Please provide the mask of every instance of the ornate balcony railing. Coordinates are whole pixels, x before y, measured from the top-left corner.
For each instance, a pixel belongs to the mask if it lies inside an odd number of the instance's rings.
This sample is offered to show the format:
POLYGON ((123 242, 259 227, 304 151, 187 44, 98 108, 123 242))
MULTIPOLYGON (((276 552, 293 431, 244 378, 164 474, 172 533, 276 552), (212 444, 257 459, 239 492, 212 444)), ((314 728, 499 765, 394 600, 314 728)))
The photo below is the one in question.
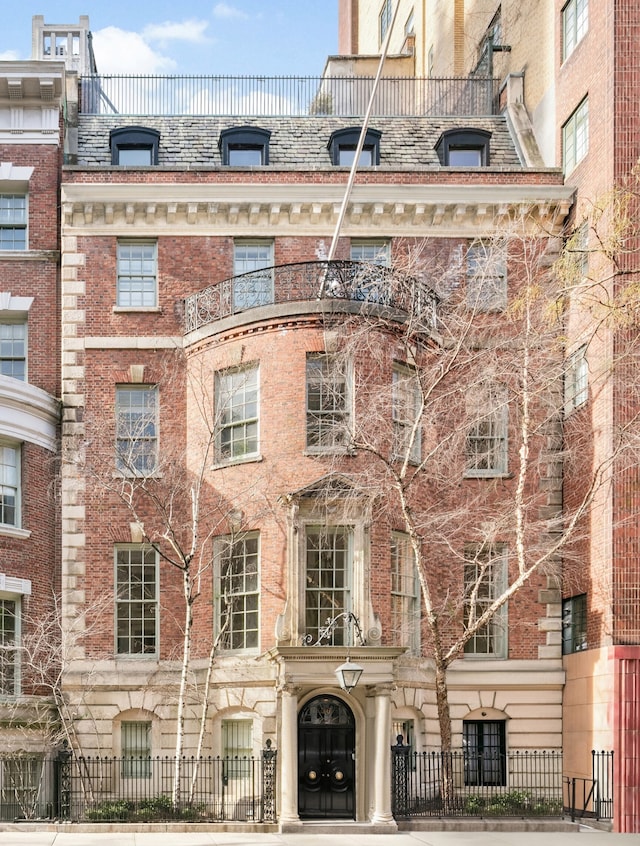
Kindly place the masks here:
MULTIPOLYGON (((276 116, 317 116, 360 117, 366 112, 375 77, 363 76, 308 77, 197 76, 92 75, 81 77, 81 112, 85 114, 108 115, 276 116)), ((499 80, 488 77, 427 78, 405 77, 383 77, 379 83, 372 109, 372 116, 486 116, 498 113, 499 80)))
POLYGON ((353 261, 319 261, 273 266, 223 280, 187 297, 185 301, 185 334, 226 317, 260 307, 285 303, 325 300, 343 300, 386 307, 412 315, 424 330, 434 328, 436 323, 436 297, 432 290, 421 280, 405 275, 385 266, 353 261))

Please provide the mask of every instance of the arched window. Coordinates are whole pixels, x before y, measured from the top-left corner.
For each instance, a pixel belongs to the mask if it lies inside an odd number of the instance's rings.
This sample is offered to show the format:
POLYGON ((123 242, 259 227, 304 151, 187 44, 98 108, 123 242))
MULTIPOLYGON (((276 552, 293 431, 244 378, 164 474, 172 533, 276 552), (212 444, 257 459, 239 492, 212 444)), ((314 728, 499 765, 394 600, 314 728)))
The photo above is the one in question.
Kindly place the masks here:
MULTIPOLYGON (((351 167, 353 162, 361 131, 361 127, 353 127, 333 131, 327 146, 330 153, 332 165, 351 167)), ((381 132, 374 129, 367 129, 364 144, 358 161, 359 166, 376 166, 380 164, 380 144, 381 132)))
POLYGON ((138 126, 130 126, 112 130, 110 134, 111 158, 112 165, 146 166, 158 165, 158 152, 160 133, 156 130, 138 126))
POLYGON ((462 129, 458 128, 442 133, 435 147, 442 165, 456 167, 479 167, 488 166, 490 162, 490 142, 491 132, 479 129, 462 129))
POLYGON ((269 143, 271 132, 262 128, 249 126, 243 126, 222 130, 218 144, 220 150, 223 166, 260 166, 269 164, 269 143))

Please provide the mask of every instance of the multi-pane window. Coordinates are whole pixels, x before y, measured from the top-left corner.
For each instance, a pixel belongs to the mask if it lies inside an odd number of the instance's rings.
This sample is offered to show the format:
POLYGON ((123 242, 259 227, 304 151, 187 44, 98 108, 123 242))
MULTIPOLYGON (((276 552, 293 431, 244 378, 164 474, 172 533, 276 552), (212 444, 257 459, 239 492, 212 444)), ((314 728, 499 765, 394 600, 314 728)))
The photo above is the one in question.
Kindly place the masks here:
MULTIPOLYGON (((476 623, 497 598, 502 595, 507 585, 507 552, 505 544, 495 544, 490 546, 481 546, 469 545, 465 550, 464 577, 464 611, 463 620, 465 631, 475 627, 476 623)), ((506 657, 507 639, 506 635, 507 607, 506 603, 497 609, 486 623, 475 630, 464 646, 465 655, 487 655, 495 657, 506 657)))
POLYGON ((465 772, 465 785, 476 786, 491 785, 498 786, 506 784, 506 734, 504 721, 470 721, 463 721, 463 745, 465 772))
POLYGON ((391 639, 393 645, 408 647, 410 654, 420 654, 420 611, 418 578, 414 553, 408 534, 393 531, 391 538, 391 639))
POLYGON ((155 307, 157 303, 157 243, 153 241, 119 241, 117 249, 117 291, 116 302, 118 307, 131 308, 155 307))
POLYGON ((352 299, 376 302, 389 302, 389 275, 387 270, 377 270, 378 267, 389 268, 391 257, 390 244, 389 240, 352 240, 350 254, 351 261, 362 263, 367 267, 359 268, 354 268, 353 286, 351 295, 352 299))
POLYGON ((27 246, 27 199, 25 195, 0 193, 0 250, 26 250, 27 246))
POLYGON ((27 323, 17 322, 0 322, 0 375, 9 376, 24 381, 26 377, 27 323))
POLYGON ((151 723, 147 721, 122 721, 121 729, 122 778, 151 778, 151 723))
POLYGON ((379 17, 379 37, 380 45, 384 40, 391 24, 393 8, 392 0, 384 0, 379 17))
POLYGON ((158 389, 153 386, 127 385, 116 388, 116 461, 118 470, 128 475, 138 475, 143 476, 154 473, 157 469, 158 457, 158 389))
POLYGON ((250 650, 257 649, 259 645, 259 534, 251 533, 238 538, 228 538, 220 539, 217 544, 217 630, 220 648, 224 650, 250 650))
POLYGON ((562 654, 569 654, 587 649, 587 594, 581 594, 562 601, 562 654))
POLYGON ((562 10, 563 52, 563 60, 567 59, 584 36, 588 29, 588 0, 569 0, 562 10))
POLYGON ((16 695, 19 691, 18 665, 19 655, 19 603, 14 599, 0 598, 0 694, 7 696, 16 695))
POLYGON ((48 791, 42 787, 46 783, 48 767, 42 754, 17 753, 13 752, 8 757, 0 758, 0 803, 2 807, 4 819, 39 819, 46 818, 51 807, 47 805, 48 791))
POLYGON ((562 130, 563 144, 563 167, 565 174, 569 174, 587 154, 589 141, 589 118, 588 101, 586 97, 579 105, 564 125, 562 130))
POLYGON ((132 655, 153 656, 157 654, 158 644, 158 571, 156 551, 149 547, 133 546, 117 548, 115 552, 116 566, 116 650, 118 655, 132 655))
POLYGON ((237 719, 230 719, 221 721, 221 741, 224 775, 228 779, 237 779, 251 776, 251 759, 253 748, 253 725, 251 720, 237 719))
POLYGON ((403 461, 407 458, 412 463, 419 463, 421 456, 421 428, 419 424, 422 408, 422 395, 420 382, 417 372, 410 368, 400 365, 394 365, 392 380, 393 455, 398 460, 403 461))
POLYGON ((16 527, 20 526, 20 448, 16 446, 0 443, 0 525, 4 525, 16 527))
POLYGON ((390 242, 387 240, 351 240, 350 257, 352 261, 364 262, 388 267, 390 264, 390 242))
POLYGON ((216 374, 216 456, 218 463, 258 455, 259 397, 259 371, 257 365, 246 368, 221 371, 216 374))
POLYGON ((564 392, 565 394, 565 415, 569 414, 573 411, 585 404, 588 400, 588 364, 586 356, 586 344, 574 352, 567 361, 565 372, 564 392))
POLYGON ((331 355, 325 354, 311 354, 307 356, 306 371, 306 440, 308 449, 316 452, 344 449, 348 445, 350 437, 350 397, 348 368, 345 362, 331 355))
POLYGON ((504 246, 496 243, 476 242, 469 247, 466 256, 466 297, 469 308, 479 311, 501 310, 507 306, 507 270, 504 246))
POLYGON ((477 404, 472 410, 473 421, 467 434, 466 445, 466 466, 465 475, 471 477, 490 477, 506 474, 508 453, 508 412, 506 391, 496 385, 485 392, 481 398, 475 397, 477 404))
POLYGON ((273 290, 273 241, 235 241, 234 246, 234 269, 233 308, 235 312, 272 303, 274 299, 273 290))
MULTIPOLYGON (((326 625, 327 621, 344 612, 351 611, 351 587, 352 575, 353 531, 348 527, 310 527, 306 529, 305 596, 305 633, 315 642, 319 635, 320 629, 326 625)), ((343 626, 337 626, 328 640, 324 642, 328 645, 344 645, 348 637, 343 626)))

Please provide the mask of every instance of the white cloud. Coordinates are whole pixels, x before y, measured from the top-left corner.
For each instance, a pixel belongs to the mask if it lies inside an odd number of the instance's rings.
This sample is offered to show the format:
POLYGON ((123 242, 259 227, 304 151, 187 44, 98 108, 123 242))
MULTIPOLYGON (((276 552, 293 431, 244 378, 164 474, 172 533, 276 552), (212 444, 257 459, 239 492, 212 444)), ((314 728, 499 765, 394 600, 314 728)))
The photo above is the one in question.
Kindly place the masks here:
POLYGON ((245 12, 224 2, 218 2, 213 10, 213 14, 215 17, 229 19, 235 18, 238 19, 247 19, 250 17, 245 12))
POLYGON ((107 27, 93 33, 93 45, 99 74, 157 74, 174 70, 178 66, 174 60, 152 49, 141 34, 120 29, 116 27, 107 27))
POLYGON ((14 61, 19 60, 19 53, 14 50, 8 50, 0 53, 0 61, 14 61))
POLYGON ((191 19, 183 22, 173 22, 169 21, 159 24, 151 24, 145 27, 142 33, 143 38, 148 41, 154 41, 164 44, 171 40, 183 41, 193 43, 205 43, 209 40, 204 33, 208 26, 208 21, 191 19))

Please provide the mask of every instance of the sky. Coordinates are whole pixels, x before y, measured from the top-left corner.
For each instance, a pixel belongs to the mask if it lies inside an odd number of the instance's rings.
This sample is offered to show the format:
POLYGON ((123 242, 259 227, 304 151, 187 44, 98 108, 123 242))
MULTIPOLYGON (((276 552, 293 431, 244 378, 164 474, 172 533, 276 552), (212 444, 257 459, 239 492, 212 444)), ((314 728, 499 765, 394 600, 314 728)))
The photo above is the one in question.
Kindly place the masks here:
POLYGON ((321 76, 327 56, 337 52, 337 0, 178 0, 34 0, 33 6, 11 0, 0 0, 0 60, 22 60, 31 58, 32 15, 43 15, 46 24, 77 24, 81 14, 89 17, 97 66, 100 73, 147 74, 264 75, 321 76))

